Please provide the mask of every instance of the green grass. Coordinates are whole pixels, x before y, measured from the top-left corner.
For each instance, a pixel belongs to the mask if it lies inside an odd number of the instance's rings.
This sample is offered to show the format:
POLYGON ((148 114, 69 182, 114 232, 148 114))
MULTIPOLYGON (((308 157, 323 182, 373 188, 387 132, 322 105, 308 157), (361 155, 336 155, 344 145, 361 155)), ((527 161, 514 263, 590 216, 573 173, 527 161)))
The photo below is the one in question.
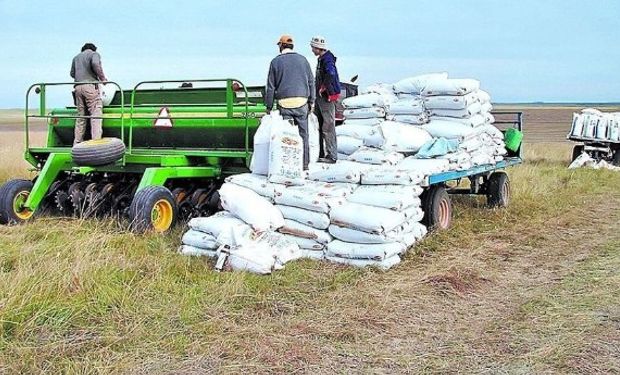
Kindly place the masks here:
POLYGON ((388 272, 356 269, 312 261, 295 262, 271 276, 215 272, 210 261, 175 254, 183 228, 177 228, 171 235, 134 236, 117 223, 107 221, 42 218, 22 226, 0 228, 0 373, 167 373, 299 371, 324 373, 371 372, 393 373, 414 372, 602 373, 617 370, 620 293, 618 276, 620 235, 617 231, 620 175, 610 171, 566 170, 567 146, 541 145, 529 150, 527 165, 509 169, 515 195, 508 210, 488 210, 479 199, 455 199, 456 215, 452 230, 431 235, 408 254, 401 265, 388 272))

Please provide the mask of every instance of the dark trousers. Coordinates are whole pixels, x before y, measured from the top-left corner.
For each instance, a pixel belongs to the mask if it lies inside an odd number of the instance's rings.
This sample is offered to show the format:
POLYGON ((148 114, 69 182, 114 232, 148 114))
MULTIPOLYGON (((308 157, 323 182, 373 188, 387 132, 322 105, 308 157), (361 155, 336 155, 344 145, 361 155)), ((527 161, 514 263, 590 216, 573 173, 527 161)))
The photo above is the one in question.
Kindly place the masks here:
POLYGON ((307 169, 309 162, 309 146, 308 123, 308 105, 304 105, 301 107, 292 109, 279 107, 280 115, 285 119, 292 119, 295 124, 298 128, 299 134, 303 141, 303 163, 304 169, 307 169))
POLYGON ((319 156, 323 158, 328 158, 333 160, 337 160, 337 142, 335 128, 335 103, 331 102, 319 95, 316 100, 314 111, 319 121, 319 129, 320 151, 319 156))

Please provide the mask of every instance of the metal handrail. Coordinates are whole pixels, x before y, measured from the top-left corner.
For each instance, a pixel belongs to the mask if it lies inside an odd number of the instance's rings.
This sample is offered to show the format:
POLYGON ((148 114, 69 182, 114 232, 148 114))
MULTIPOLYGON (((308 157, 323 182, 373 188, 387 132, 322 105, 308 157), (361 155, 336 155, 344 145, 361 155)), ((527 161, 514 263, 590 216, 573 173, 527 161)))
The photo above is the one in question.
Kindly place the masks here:
POLYGON ((88 84, 111 84, 116 86, 121 96, 121 112, 119 117, 121 121, 121 139, 124 143, 124 94, 122 89, 119 84, 113 81, 95 81, 91 82, 67 82, 37 83, 31 85, 26 92, 25 111, 25 144, 26 150, 30 150, 29 135, 29 118, 44 118, 48 119, 53 118, 62 118, 79 119, 83 118, 88 119, 100 119, 109 118, 109 117, 99 116, 84 116, 80 115, 72 116, 67 115, 59 116, 55 116, 47 114, 46 103, 46 88, 49 86, 66 86, 70 85, 74 86, 88 84), (37 115, 29 115, 29 99, 31 92, 34 88, 38 88, 40 97, 39 114, 37 115))
MULTIPOLYGON (((244 114, 245 126, 245 152, 246 164, 250 159, 249 142, 249 97, 246 85, 237 79, 231 78, 224 78, 222 79, 200 79, 178 80, 148 81, 142 81, 135 85, 131 94, 131 101, 129 117, 130 121, 129 130, 129 136, 128 153, 132 154, 133 132, 134 109, 136 108, 135 101, 136 94, 139 87, 148 84, 186 83, 184 82, 197 83, 203 83, 226 82, 226 107, 227 119, 234 119, 234 113, 233 109, 234 105, 234 92, 232 88, 233 81, 238 83, 244 91, 245 99, 245 110, 244 114)), ((190 117, 193 119, 211 119, 220 117, 206 116, 201 116, 197 117, 190 117)), ((151 117, 141 116, 135 118, 142 119, 158 119, 158 116, 151 117)), ((193 103, 187 103, 187 105, 196 105, 193 103)), ((186 105, 184 104, 174 104, 177 105, 186 105)), ((174 117, 177 118, 184 118, 182 117, 174 117)))

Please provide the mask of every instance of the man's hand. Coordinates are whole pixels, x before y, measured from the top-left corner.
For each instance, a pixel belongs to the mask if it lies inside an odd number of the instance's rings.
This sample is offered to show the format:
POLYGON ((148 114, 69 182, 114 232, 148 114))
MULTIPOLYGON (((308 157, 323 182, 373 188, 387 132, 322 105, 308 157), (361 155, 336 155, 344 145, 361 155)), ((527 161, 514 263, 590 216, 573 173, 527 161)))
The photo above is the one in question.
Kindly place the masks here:
POLYGON ((266 109, 266 114, 269 115, 271 111, 271 109, 266 109))

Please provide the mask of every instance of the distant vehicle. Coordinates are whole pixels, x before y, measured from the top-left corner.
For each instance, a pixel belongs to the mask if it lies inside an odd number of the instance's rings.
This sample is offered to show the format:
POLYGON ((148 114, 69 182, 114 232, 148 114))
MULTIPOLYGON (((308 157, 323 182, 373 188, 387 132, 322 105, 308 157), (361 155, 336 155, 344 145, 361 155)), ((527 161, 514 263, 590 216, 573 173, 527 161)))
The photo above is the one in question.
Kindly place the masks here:
POLYGON ((354 83, 358 80, 358 75, 356 75, 351 78, 349 82, 341 82, 341 94, 339 99, 336 104, 336 114, 335 116, 336 120, 336 124, 339 125, 344 121, 344 107, 342 102, 345 98, 358 95, 358 85, 354 83))
POLYGON ((605 160, 615 166, 620 166, 620 115, 617 113, 602 112, 592 108, 588 108, 579 113, 575 113, 573 117, 573 122, 569 133, 567 139, 578 143, 573 147, 572 161, 578 158, 581 154, 586 153, 592 158, 597 161, 605 160))

